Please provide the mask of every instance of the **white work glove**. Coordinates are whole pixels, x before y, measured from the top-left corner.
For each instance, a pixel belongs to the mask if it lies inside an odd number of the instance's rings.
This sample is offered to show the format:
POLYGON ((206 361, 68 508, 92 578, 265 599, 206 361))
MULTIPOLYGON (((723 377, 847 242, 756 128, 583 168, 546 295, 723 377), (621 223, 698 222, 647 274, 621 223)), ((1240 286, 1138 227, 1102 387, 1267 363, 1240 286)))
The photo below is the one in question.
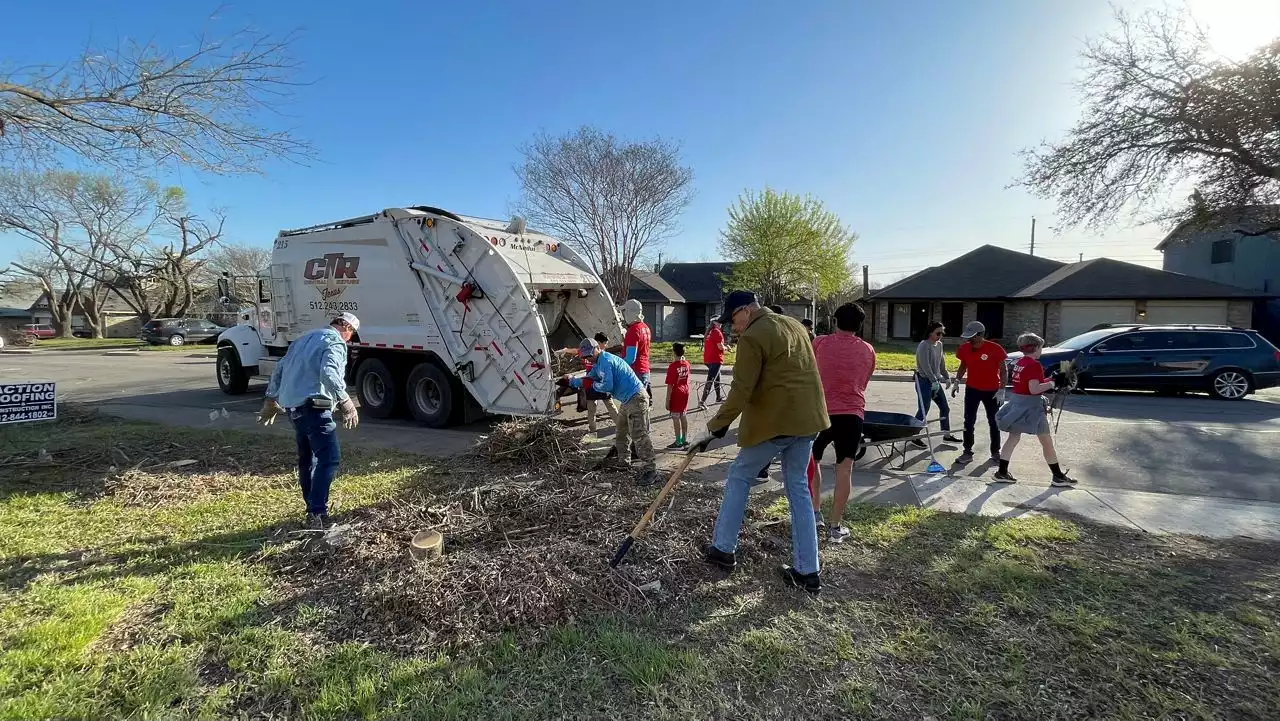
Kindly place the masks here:
POLYGON ((958 378, 952 380, 952 384, 951 395, 953 399, 958 395, 962 382, 958 378))
POLYGON ((999 404, 1004 404, 1006 396, 1006 391, 1003 387, 996 392, 995 400, 999 404))
POLYGON ((276 400, 268 397, 265 400, 262 408, 258 416, 258 421, 261 425, 266 426, 273 424, 276 418, 283 410, 276 400))
POLYGON ((359 422, 359 417, 355 403, 349 396, 346 400, 342 401, 339 407, 341 412, 344 428, 349 430, 357 427, 359 422))
POLYGON ((931 396, 936 394, 945 387, 942 382, 934 381, 931 385, 930 392, 931 396))

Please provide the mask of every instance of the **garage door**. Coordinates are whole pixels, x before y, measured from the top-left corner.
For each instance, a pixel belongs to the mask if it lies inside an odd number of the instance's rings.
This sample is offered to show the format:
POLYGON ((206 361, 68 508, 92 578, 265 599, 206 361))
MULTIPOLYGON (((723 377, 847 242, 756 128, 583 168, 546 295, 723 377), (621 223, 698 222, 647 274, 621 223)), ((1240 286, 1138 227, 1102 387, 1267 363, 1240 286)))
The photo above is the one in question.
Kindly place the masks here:
POLYGON ((1147 301, 1145 322, 1152 324, 1190 324, 1225 325, 1227 321, 1227 301, 1147 301))
POLYGON ((1135 323, 1135 303, 1131 301, 1063 301, 1061 309, 1061 338, 1055 340, 1064 340, 1088 331, 1095 326, 1106 323, 1135 323))

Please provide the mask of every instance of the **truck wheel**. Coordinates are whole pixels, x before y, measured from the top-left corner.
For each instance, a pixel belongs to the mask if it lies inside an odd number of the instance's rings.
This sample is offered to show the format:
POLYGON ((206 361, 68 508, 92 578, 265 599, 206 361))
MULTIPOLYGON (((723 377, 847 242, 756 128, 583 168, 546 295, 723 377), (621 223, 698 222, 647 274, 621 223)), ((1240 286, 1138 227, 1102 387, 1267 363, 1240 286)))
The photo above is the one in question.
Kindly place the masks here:
POLYGON ((249 380, 249 376, 243 368, 236 350, 232 347, 224 347, 219 349, 217 358, 216 367, 218 383, 223 392, 230 395, 238 395, 246 392, 249 380))
POLYGON ((453 415, 454 397, 452 379, 434 363, 424 362, 415 367, 409 376, 406 386, 406 399, 409 410, 413 418, 419 422, 430 427, 439 428, 450 425, 453 415))
POLYGON ((356 391, 362 407, 372 418, 387 418, 393 415, 399 401, 399 390, 393 375, 384 362, 372 357, 360 364, 355 377, 356 391))

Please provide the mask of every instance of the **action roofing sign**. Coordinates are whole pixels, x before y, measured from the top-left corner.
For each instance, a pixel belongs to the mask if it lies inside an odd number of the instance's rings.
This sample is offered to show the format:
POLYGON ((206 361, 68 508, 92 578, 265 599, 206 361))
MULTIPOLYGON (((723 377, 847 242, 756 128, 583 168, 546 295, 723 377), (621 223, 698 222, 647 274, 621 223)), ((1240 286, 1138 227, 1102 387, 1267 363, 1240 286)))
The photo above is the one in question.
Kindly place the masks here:
POLYGON ((56 419, 56 387, 53 381, 40 381, 14 382, 0 381, 0 424, 56 419))

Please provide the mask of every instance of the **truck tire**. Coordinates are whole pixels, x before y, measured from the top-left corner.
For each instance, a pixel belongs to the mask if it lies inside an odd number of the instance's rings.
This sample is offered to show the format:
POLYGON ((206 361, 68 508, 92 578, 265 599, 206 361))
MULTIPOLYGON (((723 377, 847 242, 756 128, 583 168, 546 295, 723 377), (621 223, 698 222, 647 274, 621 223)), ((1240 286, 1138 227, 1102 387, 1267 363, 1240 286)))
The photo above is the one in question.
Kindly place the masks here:
POLYGON ((451 425, 454 414, 455 397, 452 380, 447 373, 431 362, 423 362, 415 367, 410 374, 406 386, 406 400, 410 413, 415 420, 429 427, 440 428, 451 425))
POLYGON ((219 385, 222 391, 229 395, 238 395, 246 392, 250 378, 242 365, 235 347, 223 347, 218 350, 216 365, 216 373, 219 385))
POLYGON ((372 417, 381 419, 391 417, 395 412, 400 400, 400 390, 394 376, 385 363, 376 358, 370 358, 361 363, 356 372, 355 381, 356 392, 361 404, 362 410, 372 417))

